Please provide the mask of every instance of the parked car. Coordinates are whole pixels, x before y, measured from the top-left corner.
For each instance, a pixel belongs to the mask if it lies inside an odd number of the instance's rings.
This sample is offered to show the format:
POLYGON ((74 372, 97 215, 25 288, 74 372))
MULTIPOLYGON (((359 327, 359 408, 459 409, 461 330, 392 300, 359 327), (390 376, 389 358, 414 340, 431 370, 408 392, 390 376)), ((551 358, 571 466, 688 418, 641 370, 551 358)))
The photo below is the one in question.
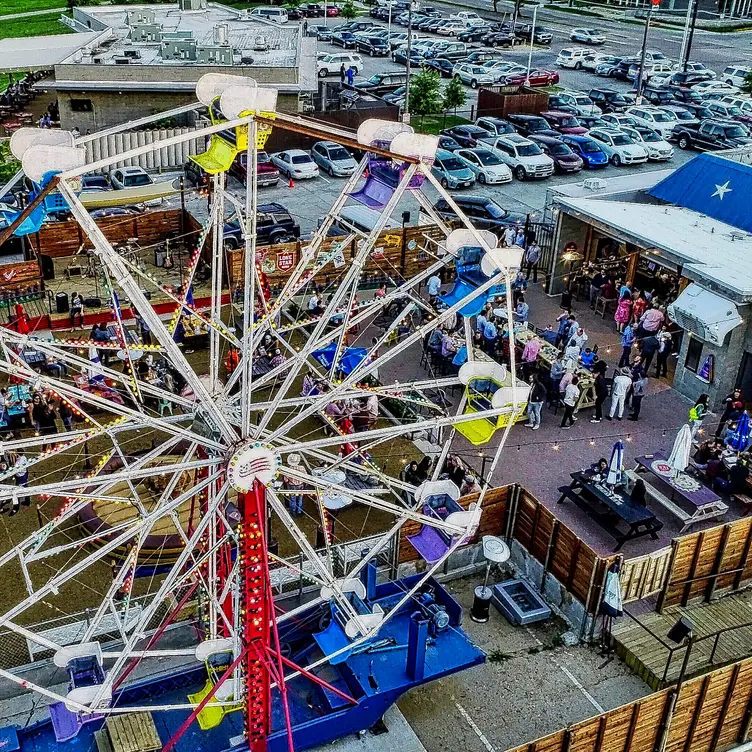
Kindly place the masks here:
POLYGON ((424 57, 428 58, 433 57, 445 57, 453 60, 456 62, 463 62, 468 53, 468 49, 467 45, 461 42, 447 41, 439 41, 424 53, 424 57))
POLYGON ((499 80, 508 74, 517 73, 522 73, 526 72, 526 68, 520 64, 508 61, 498 60, 491 60, 482 64, 482 66, 495 80, 499 80))
MULTIPOLYGON (((712 112, 703 104, 682 102, 681 107, 689 112, 693 115, 693 119, 697 122, 708 119, 713 119, 712 112)), ((677 114, 677 118, 681 123, 681 117, 680 119, 677 114)))
POLYGON ((542 151, 554 161, 555 172, 562 173, 572 173, 582 170, 584 163, 581 157, 576 154, 570 147, 558 138, 536 135, 531 135, 530 140, 539 145, 542 151))
POLYGON ((602 120, 606 122, 608 127, 614 127, 619 128, 626 125, 627 126, 636 127, 638 124, 633 116, 623 113, 607 113, 602 116, 602 120))
POLYGON ((587 129, 598 127, 608 127, 608 121, 604 120, 602 115, 596 116, 588 116, 578 115, 577 118, 580 123, 587 129))
POLYGON ((729 84, 735 87, 741 87, 744 82, 746 76, 752 71, 752 67, 738 64, 733 64, 727 66, 723 71, 720 77, 721 82, 729 84))
POLYGON ((553 40, 553 35, 550 30, 540 26, 533 27, 532 24, 515 24, 512 30, 517 37, 529 42, 532 36, 533 44, 550 45, 553 40))
POLYGON ((451 78, 453 74, 453 70, 455 62, 444 57, 439 57, 433 58, 427 60, 423 63, 425 67, 437 71, 444 78, 451 78))
POLYGON ((352 67, 356 76, 363 67, 363 62, 360 54, 350 53, 325 53, 317 56, 317 61, 318 77, 325 78, 330 75, 338 75, 343 64, 346 69, 352 67))
MULTIPOLYGON (((94 191, 113 190, 109 180, 105 175, 97 174, 91 174, 87 175, 83 175, 81 179, 81 187, 83 191, 94 191)), ((201 173, 205 176, 207 174, 193 162, 190 159, 185 165, 184 169, 186 177, 191 185, 196 186, 200 184, 200 179, 194 180, 195 174, 194 170, 201 173)), ((8 205, 10 196, 7 193, 3 198, 3 205, 8 205)))
POLYGON ((503 79, 507 85, 513 85, 517 86, 526 85, 532 87, 545 87, 555 85, 559 83, 559 75, 556 71, 552 71, 545 69, 534 69, 527 73, 517 73, 507 74, 503 79))
MULTIPOLYGON (((715 71, 709 68, 703 63, 695 61, 688 61, 686 64, 686 72, 702 73, 706 73, 710 79, 715 79, 717 75, 715 71)), ((683 72, 685 68, 684 64, 680 62, 674 65, 674 70, 678 72, 683 72)))
POLYGON ((689 71, 685 72, 681 71, 674 72, 664 77, 661 77, 660 85, 678 89, 691 87, 698 83, 715 79, 715 73, 708 69, 700 71, 689 71))
POLYGON ((494 48, 499 47, 512 47, 523 42, 510 30, 500 29, 502 30, 490 31, 483 35, 480 40, 483 45, 494 48))
POLYGON ((386 73, 377 73, 366 79, 359 79, 354 82, 354 86, 357 90, 373 94, 380 96, 406 84, 407 78, 406 73, 392 72, 386 73))
MULTIPOLYGON (((575 108, 575 113, 577 117, 584 116, 599 116, 602 111, 601 107, 587 94, 581 91, 569 90, 564 90, 559 92, 555 95, 560 101, 571 107, 575 108)), ((554 109, 550 98, 549 98, 549 108, 554 109)))
POLYGON ((367 54, 371 57, 385 57, 389 55, 389 47, 385 38, 374 36, 362 36, 358 35, 356 43, 356 49, 360 52, 367 54))
POLYGON ((480 145, 481 140, 487 140, 492 137, 492 133, 485 129, 476 125, 470 124, 455 126, 451 128, 442 130, 440 135, 445 135, 455 139, 463 148, 472 148, 480 145))
POLYGON ((659 108, 675 113, 677 119, 680 123, 684 122, 689 123, 699 122, 699 118, 692 112, 684 106, 674 104, 669 105, 664 105, 659 108))
MULTIPOLYGON (((667 75, 672 73, 673 66, 670 61, 662 60, 664 61, 645 62, 643 69, 643 81, 649 81, 655 76, 667 75)), ((632 63, 627 71, 627 80, 634 81, 639 77, 640 61, 632 63)))
POLYGON ((724 95, 739 95, 739 87, 738 87, 726 81, 723 80, 719 81, 707 81, 696 84, 691 88, 697 91, 703 96, 707 95, 710 92, 720 92, 724 95))
MULTIPOLYGON (((257 152, 257 187, 272 187, 277 185, 281 178, 280 173, 276 166, 271 162, 265 152, 257 152)), ((240 152, 235 158, 229 170, 229 173, 245 185, 247 177, 247 152, 240 152)))
POLYGON ((559 53, 555 61, 557 65, 567 68, 581 69, 585 57, 590 54, 590 50, 586 48, 563 48, 559 53))
POLYGON ((740 122, 748 127, 752 121, 752 114, 746 113, 735 105, 728 103, 724 103, 719 100, 714 102, 707 102, 707 107, 713 114, 713 118, 724 120, 732 120, 740 122))
POLYGON ((511 113, 506 116, 508 121, 520 135, 527 136, 534 134, 547 135, 556 137, 558 133, 543 116, 537 115, 511 113))
POLYGON ((652 161, 668 161, 673 157, 674 153, 673 146, 667 141, 656 131, 652 129, 643 127, 635 127, 623 126, 622 131, 628 135, 634 143, 642 145, 648 152, 648 159, 652 161))
POLYGON ((352 175, 357 167, 357 162, 349 152, 341 145, 330 141, 318 141, 311 147, 311 157, 318 167, 332 177, 346 177, 352 175))
POLYGON ((315 36, 318 41, 330 41, 333 30, 331 27, 325 26, 309 26, 309 33, 311 30, 315 30, 315 36))
POLYGON ((487 148, 477 147, 473 149, 460 149, 454 153, 470 168, 479 184, 500 184, 512 181, 512 173, 497 152, 487 148))
POLYGON ((488 132, 494 138, 498 136, 510 133, 515 133, 516 131, 513 125, 506 120, 495 117, 483 117, 476 119, 475 124, 478 127, 488 132))
POLYGON ((502 159, 511 169, 515 177, 519 180, 523 180, 527 178, 546 178, 552 175, 554 171, 554 163, 552 159, 545 155, 538 144, 518 134, 508 134, 497 138, 493 146, 500 154, 502 159))
POLYGON ((406 86, 401 86, 391 92, 382 95, 382 99, 388 103, 397 106, 403 106, 404 104, 406 93, 406 86))
POLYGON ((594 71, 595 75, 601 77, 613 78, 619 65, 622 63, 622 59, 617 58, 615 61, 605 61, 598 64, 597 65, 594 71))
POLYGON ((331 5, 327 4, 326 9, 326 13, 327 17, 335 17, 339 16, 340 11, 339 7, 335 5, 331 5))
POLYGON ((648 158, 648 150, 642 145, 634 142, 624 131, 612 128, 604 129, 591 129, 587 136, 599 143, 600 147, 606 154, 612 164, 616 167, 647 162, 648 158))
POLYGON ((273 164, 277 166, 281 173, 290 178, 301 179, 305 179, 318 177, 319 171, 317 166, 310 154, 300 149, 290 149, 271 155, 271 160, 273 164))
POLYGON ((659 105, 670 104, 676 101, 676 98, 672 90, 656 87, 650 85, 643 88, 643 98, 647 100, 650 103, 657 106, 659 105))
POLYGON ((90 212, 90 216, 94 219, 104 218, 118 216, 133 216, 143 213, 143 209, 136 206, 125 206, 121 207, 108 207, 95 209, 90 212))
POLYGON ((621 58, 616 56, 605 53, 591 53, 582 60, 582 68, 591 72, 595 72, 598 67, 604 65, 609 65, 614 66, 620 62, 621 58))
POLYGON ((468 26, 472 26, 483 23, 483 19, 475 12, 471 11, 461 11, 450 16, 450 20, 459 20, 468 26))
POLYGON ((578 119, 569 113, 552 110, 541 112, 541 117, 545 119, 554 130, 559 133, 584 134, 588 130, 578 120, 578 119))
POLYGON ((484 50, 473 50, 468 54, 459 62, 463 62, 472 64, 481 65, 486 62, 497 59, 494 53, 484 50))
POLYGON ((676 126, 672 134, 672 140, 676 140, 681 149, 719 150, 751 145, 752 139, 748 130, 738 122, 717 120, 704 120, 697 124, 681 124, 676 126))
POLYGON ((570 41, 577 42, 584 44, 601 45, 605 43, 606 39, 605 35, 596 29, 590 28, 578 27, 572 29, 569 36, 570 41))
POLYGON ((472 27, 468 27, 456 35, 458 40, 467 43, 480 42, 486 34, 494 32, 499 30, 497 24, 485 24, 472 27))
POLYGON ((588 91, 588 96, 593 103, 598 106, 603 113, 621 112, 627 109, 628 105, 627 101, 621 93, 613 89, 601 89, 595 88, 588 91))
POLYGON ((349 31, 333 32, 329 40, 331 44, 347 49, 353 49, 356 47, 357 41, 355 34, 349 31))
POLYGON ((724 104, 730 104, 737 107, 745 114, 752 114, 752 98, 729 95, 723 95, 718 101, 724 104))
POLYGON ((567 114, 577 115, 578 111, 576 107, 570 104, 558 94, 550 94, 548 101, 548 108, 551 110, 569 113, 567 114))
POLYGON ((111 172, 109 178, 110 183, 113 189, 118 190, 128 188, 154 184, 154 181, 150 175, 141 167, 121 167, 111 172))
MULTIPOLYGON (((393 50, 401 46, 406 45, 408 37, 407 32, 392 32, 388 39, 390 48, 393 50)), ((412 36, 411 42, 417 41, 419 38, 417 34, 413 33, 412 36)))
MULTIPOLYGON (((425 59, 420 49, 416 49, 412 48, 410 54, 411 67, 421 67, 425 61, 425 59)), ((406 65, 407 61, 407 47, 400 47, 392 53, 392 60, 396 63, 406 65)))
POLYGON ((446 135, 439 135, 438 142, 438 148, 442 149, 446 151, 454 152, 463 147, 459 144, 456 140, 450 136, 446 135))
POLYGON ((455 153, 437 149, 432 169, 433 174, 440 182, 443 187, 452 189, 469 187, 473 185, 475 181, 475 175, 466 162, 455 155, 455 153))
POLYGON ((610 73, 610 77, 625 81, 629 81, 629 72, 631 68, 635 63, 639 63, 639 59, 631 58, 623 58, 613 69, 610 73))
POLYGON ((467 28, 466 24, 459 21, 451 21, 451 20, 445 24, 440 25, 437 29, 437 34, 444 36, 456 36, 467 28))
MULTIPOLYGON (((291 242, 300 237, 300 228, 286 208, 277 202, 257 205, 256 242, 262 245, 271 245, 280 243, 291 242)), ((223 233, 225 246, 229 248, 240 248, 243 244, 243 231, 238 218, 225 223, 223 233)))
POLYGON ((310 18, 325 17, 324 9, 322 5, 318 3, 306 3, 300 6, 300 11, 305 17, 310 18))
POLYGON ((625 113, 633 118, 637 125, 643 125, 659 132, 665 137, 673 130, 678 121, 676 115, 672 112, 653 106, 646 106, 642 105, 628 108, 625 113))
POLYGON ((675 101, 681 103, 690 103, 701 104, 704 99, 700 92, 693 88, 686 89, 673 90, 675 101))
MULTIPOLYGON (((508 226, 524 226, 526 219, 526 215, 504 209, 494 200, 486 196, 458 195, 453 198, 455 203, 471 220, 474 226, 478 229, 490 230, 500 237, 508 226)), ((433 206, 434 210, 445 220, 451 220, 456 219, 457 215, 446 199, 440 198, 433 206)))
POLYGON ((468 63, 456 63, 453 69, 453 77, 459 79, 465 84, 475 89, 480 85, 489 85, 493 84, 495 80, 492 74, 488 72, 486 68, 468 63))
POLYGON ((587 136, 575 135, 562 135, 561 139, 563 143, 567 144, 574 152, 582 158, 585 167, 589 169, 596 169, 606 167, 609 163, 609 159, 599 143, 593 139, 587 136))

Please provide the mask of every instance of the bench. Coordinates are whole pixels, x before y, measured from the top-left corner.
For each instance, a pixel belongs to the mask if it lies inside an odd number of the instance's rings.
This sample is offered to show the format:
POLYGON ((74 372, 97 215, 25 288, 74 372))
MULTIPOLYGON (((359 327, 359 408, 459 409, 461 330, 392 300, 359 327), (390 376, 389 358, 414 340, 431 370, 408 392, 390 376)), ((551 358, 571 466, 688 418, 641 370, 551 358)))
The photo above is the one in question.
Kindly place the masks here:
POLYGON ((744 509, 743 516, 745 516, 752 512, 752 497, 745 494, 741 494, 737 493, 731 495, 731 499, 736 501, 743 505, 744 509))
POLYGON ((647 495, 652 499, 664 507, 682 521, 683 524, 682 533, 692 518, 692 515, 681 508, 656 488, 639 476, 635 470, 626 470, 625 473, 632 484, 639 479, 644 482, 647 495))

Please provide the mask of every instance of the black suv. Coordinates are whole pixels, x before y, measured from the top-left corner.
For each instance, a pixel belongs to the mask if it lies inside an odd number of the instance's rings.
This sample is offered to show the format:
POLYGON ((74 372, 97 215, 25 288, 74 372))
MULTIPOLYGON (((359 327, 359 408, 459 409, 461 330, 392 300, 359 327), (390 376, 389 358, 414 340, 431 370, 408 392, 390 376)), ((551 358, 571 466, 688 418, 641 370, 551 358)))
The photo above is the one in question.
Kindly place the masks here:
MULTIPOLYGON (((492 199, 484 196, 462 196, 454 195, 453 199, 462 211, 468 216, 475 227, 479 229, 486 229, 500 236, 508 226, 524 225, 527 215, 508 211, 502 207, 492 199)), ((456 219, 456 215, 445 199, 441 198, 433 206, 434 210, 445 220, 451 220, 456 219)))
POLYGON ((552 33, 548 29, 538 26, 533 29, 532 24, 516 24, 513 30, 516 36, 530 41, 532 35, 535 44, 540 44, 547 45, 551 44, 553 37, 552 33))
POLYGON ((484 35, 481 39, 481 44, 494 48, 500 46, 512 47, 516 44, 521 42, 515 34, 507 29, 494 32, 490 32, 484 35))
POLYGON ((457 34, 457 40, 464 42, 479 42, 486 34, 499 30, 499 24, 485 24, 481 26, 471 27, 457 34))
POLYGON ((557 137, 562 135, 552 128, 549 122, 544 118, 538 115, 510 113, 506 116, 506 120, 512 125, 519 134, 525 136, 534 135, 557 137))
POLYGON ((479 145, 479 141, 485 138, 489 138, 493 135, 486 130, 471 124, 466 125, 460 125, 440 131, 440 135, 448 136, 454 139, 463 147, 468 148, 472 148, 479 145))
POLYGON ((611 89, 592 89, 587 95, 593 102, 597 106, 601 109, 603 113, 620 112, 626 110, 629 104, 623 95, 615 90, 611 89))
POLYGON ((300 10, 303 15, 308 18, 323 17, 325 14, 323 6, 317 3, 307 3, 300 6, 300 10))
POLYGON ((673 91, 662 87, 655 87, 647 85, 643 89, 643 97, 652 104, 658 106, 666 104, 674 104, 676 99, 673 91))
MULTIPOLYGON (((270 245, 279 243, 290 242, 300 237, 300 227, 294 220, 288 210, 280 204, 276 203, 261 204, 257 206, 257 244, 270 245)), ((242 231, 239 223, 237 219, 224 224, 224 243, 227 248, 240 248, 243 244, 242 231)))
POLYGON ((355 46, 358 51, 365 53, 372 57, 377 56, 387 57, 389 53, 389 47, 387 42, 384 38, 376 36, 358 36, 357 41, 355 46))

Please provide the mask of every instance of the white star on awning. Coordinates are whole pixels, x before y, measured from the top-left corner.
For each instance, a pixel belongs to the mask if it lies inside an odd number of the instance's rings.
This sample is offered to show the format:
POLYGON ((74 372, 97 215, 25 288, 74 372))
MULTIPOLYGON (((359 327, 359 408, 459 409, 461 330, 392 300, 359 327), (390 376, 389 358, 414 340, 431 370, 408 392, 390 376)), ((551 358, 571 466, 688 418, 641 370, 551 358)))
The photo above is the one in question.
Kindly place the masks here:
POLYGON ((718 197, 722 201, 726 193, 732 192, 732 188, 729 187, 730 181, 726 181, 724 184, 720 185, 716 184, 715 186, 716 190, 711 197, 718 197))

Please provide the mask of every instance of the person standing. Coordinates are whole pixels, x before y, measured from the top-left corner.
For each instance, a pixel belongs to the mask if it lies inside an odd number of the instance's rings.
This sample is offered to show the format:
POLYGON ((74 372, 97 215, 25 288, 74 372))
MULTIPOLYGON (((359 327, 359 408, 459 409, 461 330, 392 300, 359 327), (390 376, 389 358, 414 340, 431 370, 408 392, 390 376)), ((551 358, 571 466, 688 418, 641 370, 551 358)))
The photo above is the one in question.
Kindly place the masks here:
POLYGON ((647 392, 648 379, 643 373, 638 379, 632 382, 632 413, 628 417, 629 420, 636 421, 639 419, 642 401, 647 392))
POLYGON ((84 323, 84 313, 83 298, 78 292, 74 292, 71 299, 71 308, 70 313, 71 330, 72 332, 75 328, 76 319, 78 316, 80 328, 83 328, 84 323))
POLYGON ((593 423, 600 423, 603 417, 602 410, 603 405, 608 397, 609 392, 606 378, 602 368, 597 372, 594 384, 595 394, 595 413, 590 422, 593 423))
POLYGON ((427 289, 429 296, 429 303, 434 307, 441 288, 441 278, 435 274, 429 278, 427 284, 427 289))
POLYGON ((484 341, 484 350, 488 353, 492 354, 495 349, 495 344, 498 333, 494 318, 490 317, 487 321, 483 331, 484 341))
POLYGON ((564 413, 561 424, 561 428, 569 429, 577 419, 574 414, 580 395, 580 390, 578 386, 579 378, 575 375, 567 386, 565 391, 563 400, 564 408, 564 413))
POLYGON ((529 305, 526 303, 524 295, 520 294, 514 313, 514 319, 516 323, 527 323, 529 316, 529 305))
POLYGON ((344 61, 341 65, 340 72, 340 80, 342 84, 344 84, 347 76, 347 69, 344 63, 344 61))
POLYGON ((516 228, 513 226, 508 226, 504 232, 504 245, 508 247, 514 246, 517 234, 516 228))
POLYGON ((640 343, 640 350, 643 361, 645 374, 648 372, 653 358, 658 351, 660 346, 660 342, 655 334, 652 334, 643 338, 640 343))
POLYGON ((612 420, 615 416, 620 422, 622 419, 626 395, 632 384, 629 368, 621 368, 614 379, 612 390, 610 410, 607 419, 612 420))
MULTIPOLYGON (((287 498, 291 516, 299 516, 303 514, 303 496, 301 491, 304 487, 304 481, 285 475, 284 478, 284 485, 287 490, 291 492, 287 498)), ((288 457, 288 465, 292 471, 306 472, 302 465, 300 455, 296 453, 291 453, 288 457)))
POLYGON ((151 345, 152 343, 151 331, 149 326, 140 313, 136 312, 134 316, 142 343, 146 345, 151 345))
POLYGON ((542 255, 542 251, 539 245, 534 240, 528 247, 524 254, 523 261, 526 271, 525 276, 526 280, 529 280, 532 272, 533 278, 533 284, 537 283, 537 278, 538 266, 542 255))
POLYGON ((617 330, 621 333, 629 322, 632 314, 632 299, 631 294, 627 288, 627 291, 623 294, 621 296, 614 315, 614 319, 617 325, 617 330))
POLYGON ((354 77, 355 73, 354 69, 351 65, 346 71, 347 83, 349 86, 353 86, 354 82, 354 77))
POLYGON ((526 426, 536 430, 540 429, 542 408, 546 399, 546 391, 545 387, 539 380, 538 373, 532 373, 529 378, 529 382, 531 386, 530 393, 528 397, 528 422, 526 426))
POLYGON ((709 396, 703 392, 700 396, 695 404, 689 411, 689 418, 692 438, 694 439, 703 422, 704 418, 708 411, 708 406, 709 396))
POLYGON ((598 297, 599 297, 601 288, 605 282, 605 279, 603 275, 600 271, 596 271, 592 277, 590 282, 589 299, 590 308, 594 310, 598 297))
POLYGON ((742 390, 737 387, 723 399, 723 408, 719 423, 716 430, 715 435, 719 437, 727 421, 731 419, 734 414, 741 411, 743 407, 742 390))
POLYGON ((640 317, 637 335, 640 339, 655 334, 659 331, 665 320, 665 316, 663 312, 652 304, 640 317))
POLYGON ((621 368, 629 366, 630 362, 631 352, 635 339, 634 331, 630 323, 623 328, 621 340, 622 354, 617 367, 621 368))
POLYGON ((656 336, 658 340, 659 344, 658 350, 656 354, 656 378, 667 377, 667 365, 668 359, 672 351, 672 337, 664 324, 656 336))
POLYGON ((72 425, 74 413, 70 405, 66 399, 61 399, 58 409, 59 414, 66 431, 72 431, 72 425))

